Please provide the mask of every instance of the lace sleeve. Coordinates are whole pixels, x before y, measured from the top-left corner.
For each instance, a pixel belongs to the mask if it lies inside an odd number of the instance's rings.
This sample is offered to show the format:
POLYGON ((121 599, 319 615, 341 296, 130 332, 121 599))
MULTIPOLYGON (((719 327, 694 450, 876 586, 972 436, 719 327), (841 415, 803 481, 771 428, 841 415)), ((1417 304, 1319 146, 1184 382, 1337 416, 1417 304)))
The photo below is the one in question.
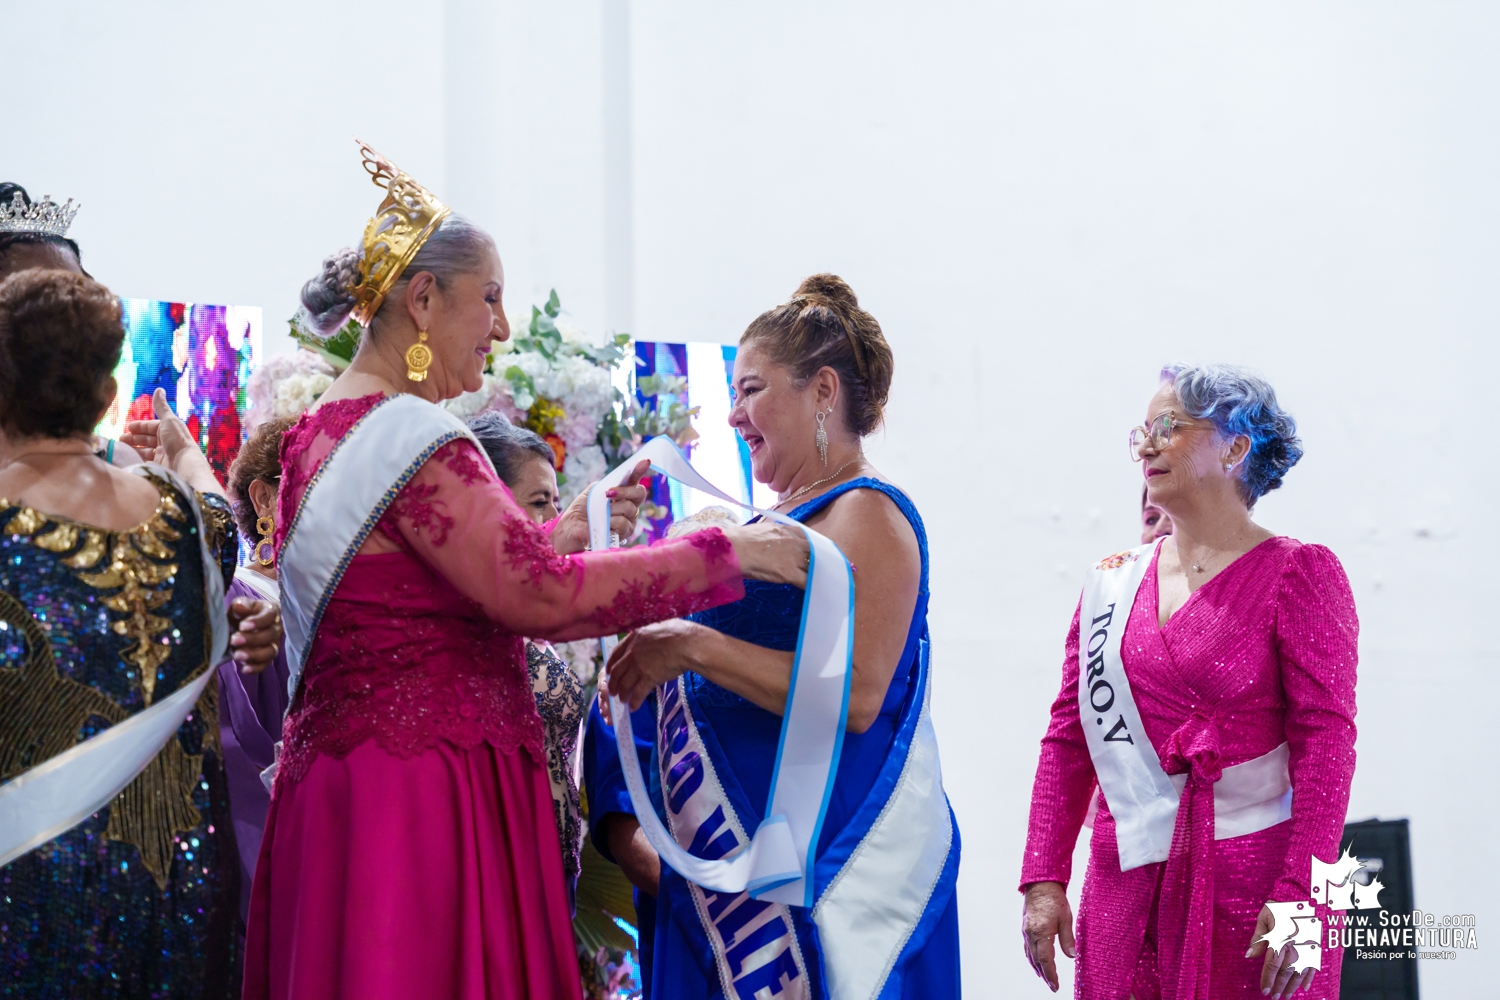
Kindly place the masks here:
POLYGON ((600 636, 727 603, 743 597, 743 580, 729 539, 716 529, 656 545, 609 552, 560 556, 542 529, 525 517, 503 484, 480 459, 471 442, 456 441, 439 450, 410 481, 389 511, 382 527, 399 534, 400 542, 484 610, 487 616, 514 633, 555 641, 600 636))

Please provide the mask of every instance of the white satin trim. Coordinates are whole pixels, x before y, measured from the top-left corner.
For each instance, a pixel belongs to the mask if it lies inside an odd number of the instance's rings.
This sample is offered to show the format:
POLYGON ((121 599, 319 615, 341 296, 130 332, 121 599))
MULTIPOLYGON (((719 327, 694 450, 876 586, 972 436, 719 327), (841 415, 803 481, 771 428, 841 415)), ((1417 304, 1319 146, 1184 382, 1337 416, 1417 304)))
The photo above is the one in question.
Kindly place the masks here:
MULTIPOLYGON (((1261 831, 1291 818, 1292 787, 1289 772, 1289 745, 1284 742, 1273 750, 1259 757, 1223 769, 1221 777, 1214 785, 1215 821, 1215 840, 1224 840, 1261 831)), ((1187 774, 1169 776, 1179 795, 1186 783, 1187 774)))
MULTIPOLYGON (((704 480, 667 437, 656 437, 592 488, 587 501, 591 549, 607 549, 610 541, 607 489, 622 482, 641 457, 650 459, 655 470, 689 486, 803 531, 810 543, 806 598, 766 816, 745 850, 728 859, 711 861, 696 857, 680 847, 658 818, 648 796, 635 753, 628 708, 611 694, 611 709, 618 737, 622 770, 644 833, 663 860, 686 879, 717 892, 737 893, 748 890, 756 898, 804 906, 813 905, 812 858, 835 777, 846 724, 854 612, 852 576, 847 561, 832 540, 783 515, 742 503, 704 480)), ((606 662, 614 644, 613 636, 603 639, 606 662)))
POLYGON ((834 1000, 869 1000, 879 995, 908 940, 925 912, 952 848, 953 824, 943 787, 936 735, 930 716, 931 675, 929 671, 924 702, 903 771, 881 814, 820 898, 811 916, 817 925, 830 997, 834 1000))

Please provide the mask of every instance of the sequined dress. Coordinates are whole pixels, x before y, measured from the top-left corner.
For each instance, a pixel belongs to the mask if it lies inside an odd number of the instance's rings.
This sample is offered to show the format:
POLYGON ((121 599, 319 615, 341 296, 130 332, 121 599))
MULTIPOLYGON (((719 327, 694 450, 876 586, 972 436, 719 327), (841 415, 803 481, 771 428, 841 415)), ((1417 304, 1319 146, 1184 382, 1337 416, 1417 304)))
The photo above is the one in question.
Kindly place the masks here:
MULTIPOLYGON (((1199 997, 1216 999, 1260 997, 1261 958, 1246 958, 1258 913, 1266 901, 1310 901, 1310 857, 1332 862, 1337 855, 1355 763, 1355 686, 1358 621, 1347 578, 1337 558, 1326 548, 1279 536, 1259 544, 1197 590, 1163 627, 1158 625, 1159 597, 1155 558, 1140 587, 1123 637, 1121 656, 1147 732, 1166 772, 1189 774, 1170 860, 1121 872, 1113 818, 1103 801, 1096 817, 1078 916, 1076 996, 1109 1000, 1199 997), (1212 839, 1212 783, 1223 769, 1258 757, 1287 742, 1293 794, 1291 819, 1256 833, 1222 840, 1212 839), (1207 827, 1191 821, 1207 801, 1207 827)), ((1061 691, 1052 708, 1035 780, 1021 886, 1040 881, 1069 882, 1072 853, 1095 783, 1077 702, 1079 623, 1076 613, 1066 643, 1061 691)), ((1341 950, 1326 951, 1310 997, 1338 997, 1341 950)))
MULTIPOLYGON (((581 988, 547 768, 544 731, 528 677, 523 635, 557 641, 600 635, 722 604, 744 594, 734 549, 719 531, 642 549, 563 557, 525 515, 470 441, 460 439, 439 449, 408 480, 338 584, 307 654, 303 677, 283 729, 283 749, 255 876, 247 944, 245 997, 380 1000, 579 997, 581 988)), ((282 439, 279 531, 283 532, 324 459, 382 398, 376 395, 324 404, 286 431, 282 439)), ((281 559, 282 582, 299 568, 281 559)))
MULTIPOLYGON (((0 996, 186 998, 239 996, 239 869, 217 730, 217 689, 210 685, 175 737, 114 802, 67 832, 0 869, 0 996)), ((207 669, 210 637, 200 544, 210 545, 228 584, 236 561, 237 535, 227 503, 219 496, 187 497, 153 476, 161 500, 150 519, 130 531, 112 532, 0 500, 0 779, 6 780, 162 700, 207 669), (209 538, 199 539, 189 503, 200 502, 209 538)))

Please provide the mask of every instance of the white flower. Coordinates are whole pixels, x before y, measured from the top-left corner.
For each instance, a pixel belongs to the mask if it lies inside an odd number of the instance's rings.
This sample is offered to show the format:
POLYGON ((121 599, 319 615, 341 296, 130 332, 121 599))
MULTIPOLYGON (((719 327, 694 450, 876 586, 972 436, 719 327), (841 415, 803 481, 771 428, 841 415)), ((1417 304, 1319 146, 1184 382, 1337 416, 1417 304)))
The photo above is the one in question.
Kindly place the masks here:
POLYGON ((596 339, 577 326, 571 320, 558 316, 554 322, 560 336, 565 343, 576 344, 583 344, 592 346, 596 345, 596 339))
POLYGON ((524 419, 524 414, 514 406, 507 380, 500 376, 484 374, 482 378, 482 388, 476 391, 464 393, 459 396, 441 403, 443 407, 461 419, 466 421, 484 411, 495 410, 502 413, 513 422, 524 419))
POLYGON ((298 415, 328 387, 334 376, 333 368, 315 353, 302 349, 289 354, 273 356, 261 364, 251 376, 246 387, 250 405, 245 422, 247 430, 252 430, 261 423, 273 417, 298 415))
POLYGON ((587 412, 571 412, 557 424, 555 430, 570 452, 580 449, 595 442, 599 432, 599 421, 597 417, 587 412))
POLYGON ((276 394, 272 404, 272 416, 279 418, 298 417, 311 406, 333 381, 333 375, 317 372, 299 372, 284 379, 276 385, 276 394))
POLYGON ((482 376, 482 385, 480 389, 472 392, 466 392, 454 398, 443 401, 441 405, 451 413, 460 418, 466 420, 489 408, 499 385, 503 383, 503 379, 493 375, 486 374, 482 376))
POLYGON ((602 449, 597 445, 590 445, 576 450, 570 449, 566 457, 563 471, 567 480, 562 489, 562 503, 564 507, 591 484, 601 479, 607 470, 607 465, 602 449))
POLYGON ((580 681, 586 685, 593 682, 599 673, 602 660, 599 639, 584 639, 553 644, 553 649, 559 656, 573 671, 580 681))
POLYGON ((613 389, 609 372, 583 357, 574 355, 559 359, 552 368, 545 389, 539 381, 537 387, 540 394, 559 401, 568 413, 585 413, 598 420, 613 403, 613 389))

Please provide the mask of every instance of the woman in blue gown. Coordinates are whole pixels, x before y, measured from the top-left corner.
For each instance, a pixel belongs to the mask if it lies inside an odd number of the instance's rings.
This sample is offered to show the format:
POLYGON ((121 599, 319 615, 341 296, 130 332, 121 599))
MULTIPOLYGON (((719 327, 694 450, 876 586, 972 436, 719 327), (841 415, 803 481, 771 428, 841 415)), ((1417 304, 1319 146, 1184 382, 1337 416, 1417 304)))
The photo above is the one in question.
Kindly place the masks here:
MULTIPOLYGON (((928 564, 924 525, 907 495, 881 478, 863 456, 860 440, 879 425, 892 371, 891 354, 876 323, 841 279, 823 274, 805 280, 790 302, 757 317, 741 340, 733 379, 737 398, 729 419, 749 446, 754 474, 782 496, 777 509, 831 537, 854 567, 856 625, 846 734, 814 857, 814 906, 802 907, 703 889, 662 864, 657 902, 651 976, 653 995, 686 1000, 825 997, 948 998, 960 995, 956 881, 960 839, 944 795, 928 711, 928 564)), ((747 582, 746 598, 736 603, 634 632, 611 660, 609 688, 635 708, 655 698, 656 757, 649 778, 654 806, 682 847, 703 858, 723 857, 742 849, 769 802, 804 597, 801 588, 747 582)))

